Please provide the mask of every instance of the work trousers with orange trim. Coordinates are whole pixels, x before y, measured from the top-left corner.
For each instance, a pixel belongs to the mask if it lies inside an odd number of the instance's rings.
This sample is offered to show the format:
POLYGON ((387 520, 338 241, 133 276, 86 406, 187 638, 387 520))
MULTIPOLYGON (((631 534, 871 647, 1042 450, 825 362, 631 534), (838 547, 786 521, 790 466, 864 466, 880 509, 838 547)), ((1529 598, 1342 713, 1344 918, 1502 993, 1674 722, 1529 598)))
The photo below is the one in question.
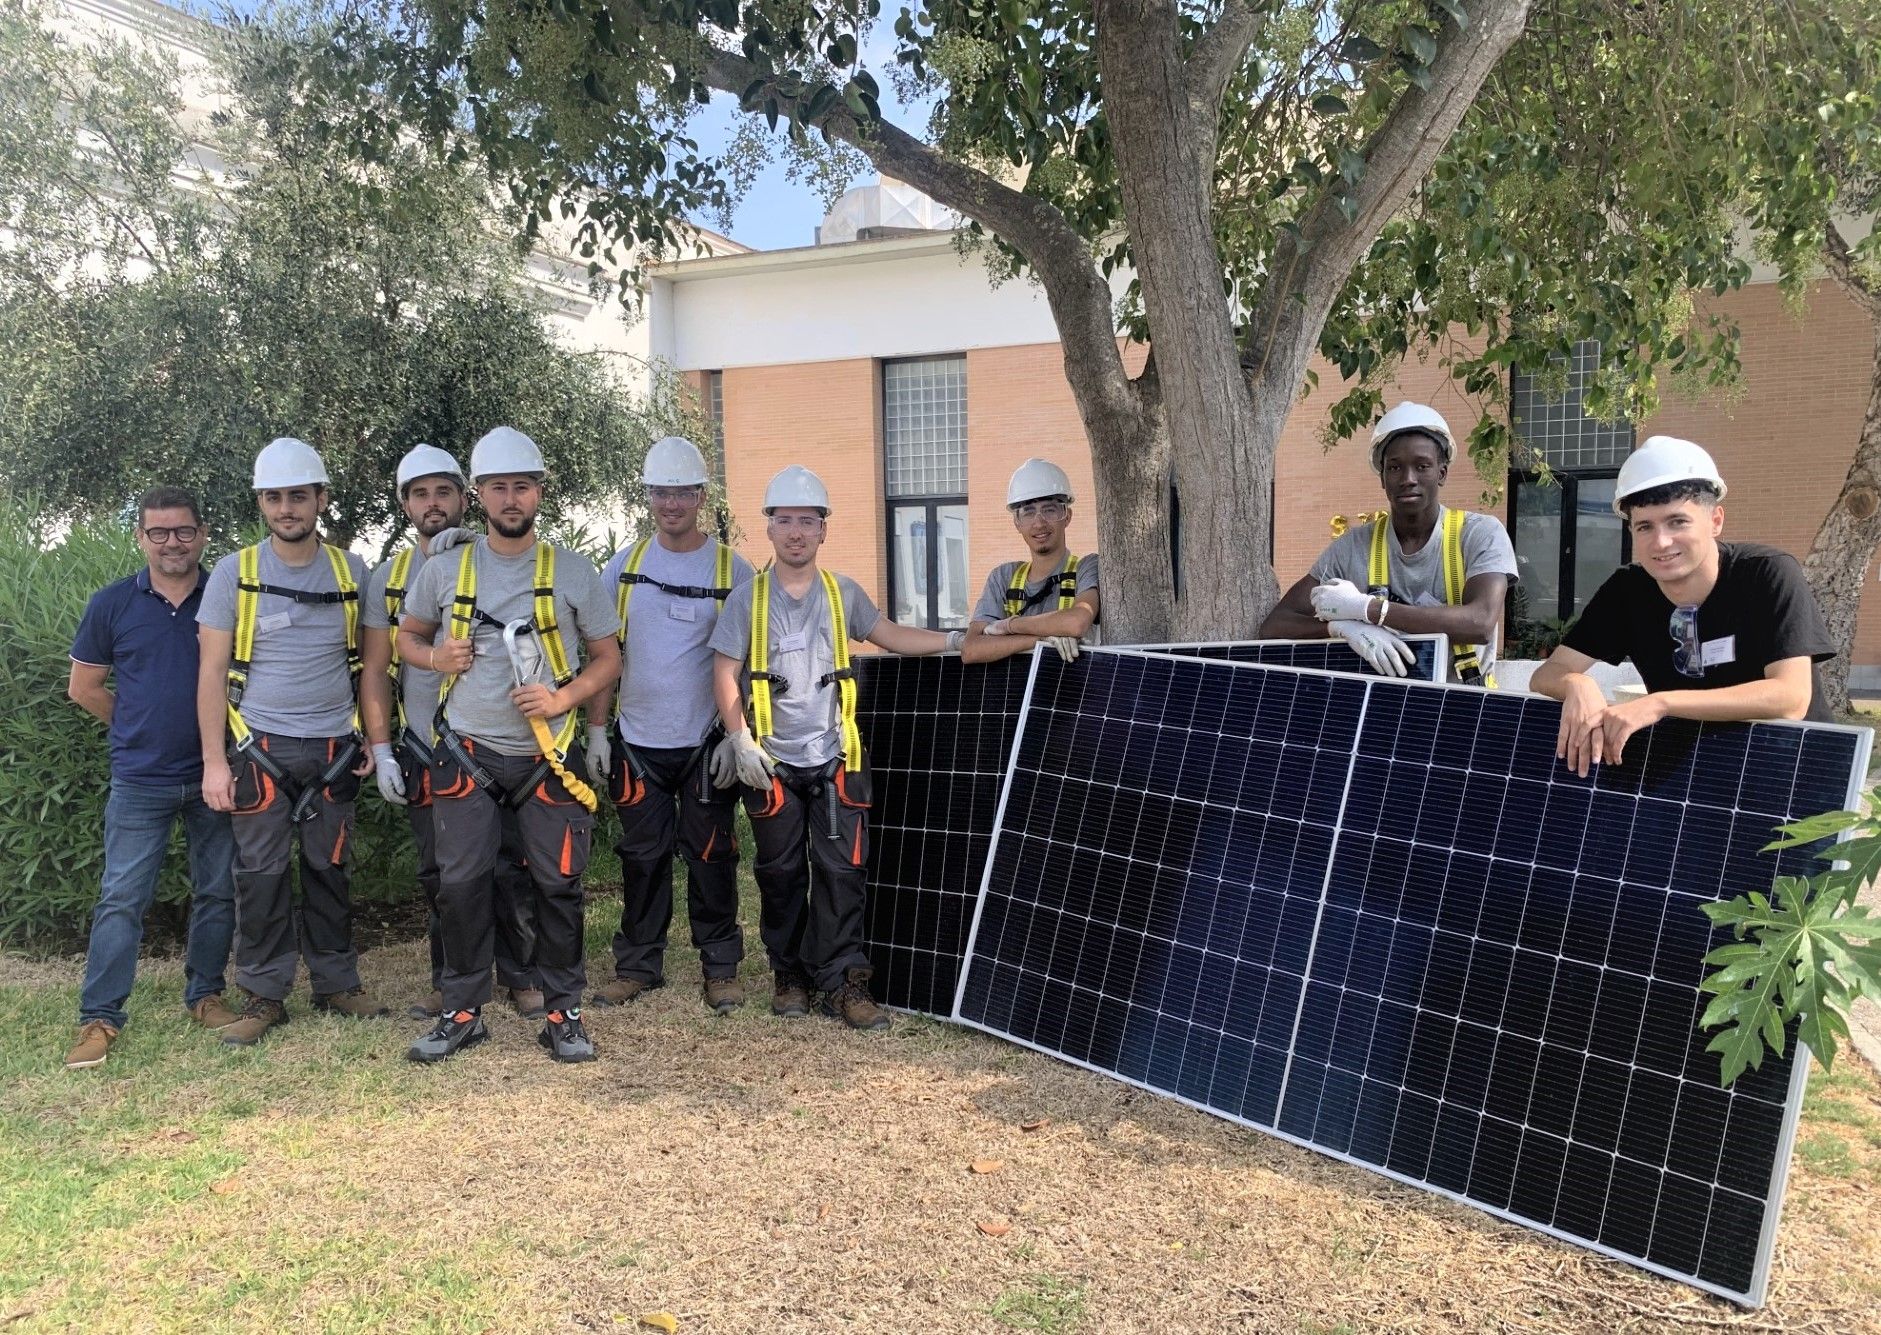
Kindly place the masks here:
POLYGON ((663 959, 673 907, 673 865, 676 846, 688 870, 687 902, 692 941, 700 953, 704 977, 733 978, 745 952, 738 919, 737 852, 734 824, 736 789, 713 789, 703 771, 701 748, 632 748, 642 774, 637 778, 619 746, 610 789, 622 830, 615 846, 622 870, 622 919, 612 943, 617 978, 663 982, 663 959))
MULTIPOLYGON (((445 1011, 476 1009, 491 1000, 491 973, 499 928, 508 917, 499 902, 498 863, 503 831, 502 795, 480 789, 440 745, 431 772, 439 882, 438 905, 444 960, 440 987, 445 1011)), ((551 772, 541 779, 513 811, 533 895, 533 961, 549 1010, 578 1009, 585 986, 582 881, 590 850, 594 819, 551 772)), ((476 762, 505 793, 517 793, 539 769, 540 755, 509 756, 467 740, 476 762)), ((579 746, 566 759, 569 771, 580 774, 583 764, 579 746)))
POLYGON ((870 967, 863 947, 866 888, 868 781, 866 767, 858 776, 844 775, 839 766, 809 768, 778 763, 770 791, 743 790, 755 846, 754 876, 760 892, 762 936, 773 972, 802 976, 827 992, 843 986, 847 969, 870 967), (832 830, 830 795, 836 795, 832 830))
MULTIPOLYGON (((236 786, 232 825, 235 847, 236 983, 254 995, 281 1002, 292 989, 299 962, 305 960, 314 994, 335 995, 359 986, 347 866, 359 778, 346 772, 314 799, 307 818, 297 823, 291 818, 295 799, 246 756, 232 750, 229 761, 236 786), (291 870, 297 841, 301 903, 296 907, 291 870)), ((349 738, 300 738, 256 732, 254 739, 296 784, 313 787, 349 738)))

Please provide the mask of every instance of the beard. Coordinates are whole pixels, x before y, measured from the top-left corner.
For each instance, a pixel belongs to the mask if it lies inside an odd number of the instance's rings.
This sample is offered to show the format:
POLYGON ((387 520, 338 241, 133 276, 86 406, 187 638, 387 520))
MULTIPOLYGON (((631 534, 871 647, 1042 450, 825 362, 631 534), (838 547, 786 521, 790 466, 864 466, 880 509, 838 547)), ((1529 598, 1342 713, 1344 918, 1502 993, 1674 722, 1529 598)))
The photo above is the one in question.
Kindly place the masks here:
POLYGON ((488 516, 489 525, 498 535, 511 540, 523 538, 529 534, 533 528, 535 520, 534 514, 516 521, 507 521, 502 516, 493 513, 488 516))
POLYGON ((419 520, 415 521, 415 528, 419 537, 427 541, 448 528, 455 527, 461 524, 462 516, 452 517, 441 511, 428 511, 419 520))
POLYGON ((316 521, 312 519, 287 518, 279 521, 267 520, 266 524, 272 536, 285 543, 296 543, 311 538, 315 531, 316 521))

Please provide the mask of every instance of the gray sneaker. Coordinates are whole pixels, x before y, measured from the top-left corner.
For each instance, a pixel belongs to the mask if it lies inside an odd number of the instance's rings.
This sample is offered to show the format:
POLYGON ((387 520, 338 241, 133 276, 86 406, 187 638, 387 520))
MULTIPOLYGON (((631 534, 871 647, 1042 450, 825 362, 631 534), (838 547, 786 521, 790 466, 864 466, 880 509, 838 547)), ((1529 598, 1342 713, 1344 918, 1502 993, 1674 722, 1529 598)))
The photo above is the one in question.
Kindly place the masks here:
POLYGON ((545 1026, 538 1036, 538 1043, 548 1051, 555 1061, 571 1063, 593 1061, 596 1057, 595 1046, 582 1025, 579 1010, 549 1011, 545 1026))
POLYGON ((458 1011, 441 1015, 433 1028, 412 1043, 406 1053, 408 1060, 427 1064, 445 1060, 459 1051, 487 1041, 490 1035, 477 1011, 458 1011))

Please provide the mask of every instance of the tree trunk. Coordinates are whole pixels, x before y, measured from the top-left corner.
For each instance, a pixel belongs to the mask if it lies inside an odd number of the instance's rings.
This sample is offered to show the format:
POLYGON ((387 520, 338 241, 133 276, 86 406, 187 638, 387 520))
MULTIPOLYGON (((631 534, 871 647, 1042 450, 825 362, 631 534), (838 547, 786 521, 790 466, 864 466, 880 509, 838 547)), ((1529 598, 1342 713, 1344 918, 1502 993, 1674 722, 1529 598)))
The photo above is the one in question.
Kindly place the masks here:
POLYGON ((1159 405, 1149 406, 1134 421, 1087 428, 1095 477, 1099 549, 1103 563, 1103 634, 1107 644, 1169 642, 1173 637, 1174 586, 1171 576, 1167 497, 1170 479, 1169 444, 1159 405))
POLYGON ((1817 532, 1803 568, 1839 653, 1822 669, 1826 703, 1839 715, 1849 712, 1848 680, 1860 607, 1868 571, 1881 540, 1881 322, 1877 320, 1869 399, 1852 461, 1839 494, 1817 532))

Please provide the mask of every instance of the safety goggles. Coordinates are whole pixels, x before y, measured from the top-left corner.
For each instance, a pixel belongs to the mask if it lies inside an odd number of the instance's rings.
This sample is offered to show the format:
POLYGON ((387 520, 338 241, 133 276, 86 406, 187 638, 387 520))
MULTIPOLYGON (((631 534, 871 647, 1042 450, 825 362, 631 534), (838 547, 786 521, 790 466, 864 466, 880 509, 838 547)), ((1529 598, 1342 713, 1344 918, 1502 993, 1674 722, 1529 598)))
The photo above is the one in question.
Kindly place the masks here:
POLYGON ((202 530, 199 526, 191 525, 170 527, 147 527, 142 530, 145 537, 154 545, 164 545, 173 539, 179 543, 193 542, 202 530))
POLYGON ((1673 663, 1676 670, 1681 675, 1694 678, 1703 678, 1702 647, 1698 629, 1698 605, 1675 606, 1669 621, 1669 634, 1674 642, 1673 663))
POLYGON ((813 515, 801 515, 795 516, 773 515, 768 517, 768 522, 772 527, 782 531, 799 530, 806 532, 813 532, 821 528, 825 521, 822 517, 813 515))
POLYGON ((1039 517, 1052 521, 1062 520, 1069 510, 1065 503, 1056 500, 1028 502, 1013 507, 1013 513, 1016 519, 1024 521, 1039 517))
POLYGON ((687 502, 698 499, 702 495, 703 487, 694 486, 673 487, 651 486, 646 489, 649 500, 655 503, 676 501, 687 502))

